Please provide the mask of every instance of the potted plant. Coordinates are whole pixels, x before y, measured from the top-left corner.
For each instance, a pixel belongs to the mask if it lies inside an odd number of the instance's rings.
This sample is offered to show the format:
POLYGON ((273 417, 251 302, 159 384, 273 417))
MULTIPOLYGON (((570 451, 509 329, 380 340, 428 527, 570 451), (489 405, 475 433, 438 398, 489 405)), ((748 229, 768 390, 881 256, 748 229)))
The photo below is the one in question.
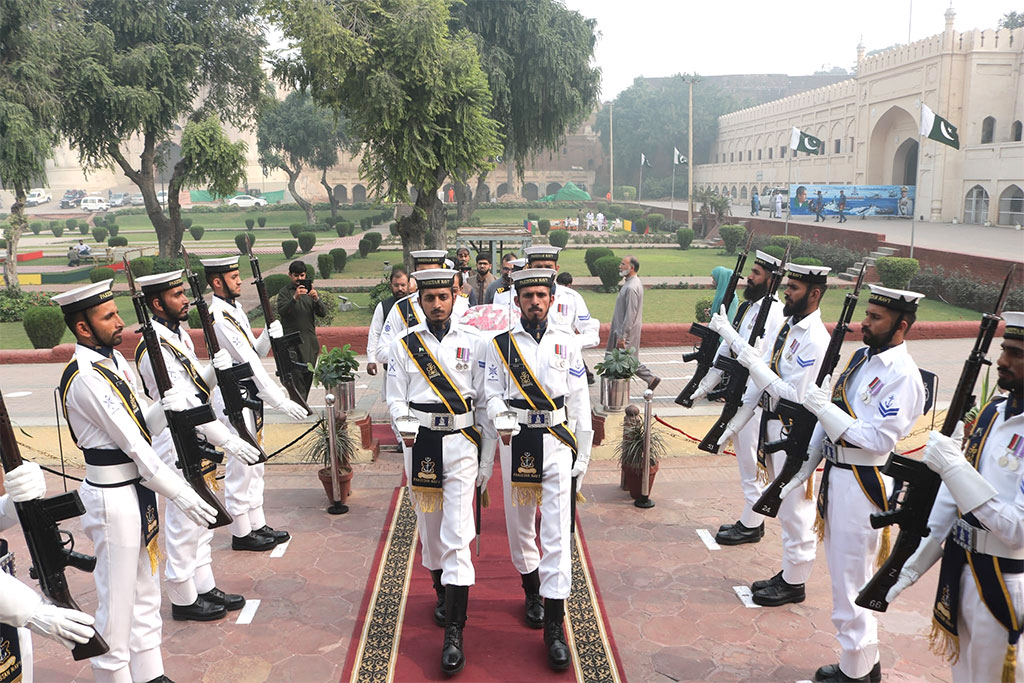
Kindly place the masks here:
POLYGON ((632 348, 622 349, 616 348, 607 354, 602 362, 595 365, 595 370, 601 377, 601 402, 605 411, 614 412, 622 411, 625 407, 629 400, 629 389, 630 381, 635 375, 639 366, 639 362, 636 352, 632 348))
POLYGON ((307 364, 308 369, 313 373, 314 382, 336 397, 336 410, 340 413, 347 413, 355 408, 355 379, 354 374, 359 366, 356 354, 351 348, 350 343, 341 348, 335 347, 329 350, 324 345, 315 365, 307 364))
MULTIPOLYGON (((644 434, 645 428, 643 419, 637 419, 626 423, 623 430, 623 436, 616 449, 616 453, 623 475, 624 488, 628 489, 632 498, 637 499, 642 495, 642 486, 644 447, 644 434)), ((658 468, 658 460, 665 455, 666 448, 662 435, 652 426, 650 437, 648 493, 652 488, 658 468)))
MULTIPOLYGON (((318 477, 329 500, 333 502, 333 486, 331 478, 330 446, 328 435, 328 421, 322 419, 304 443, 301 455, 303 461, 312 464, 319 464, 318 477)), ((340 488, 340 503, 344 504, 351 493, 351 483, 353 476, 351 460, 355 453, 356 445, 348 430, 347 420, 335 420, 335 440, 340 488)))

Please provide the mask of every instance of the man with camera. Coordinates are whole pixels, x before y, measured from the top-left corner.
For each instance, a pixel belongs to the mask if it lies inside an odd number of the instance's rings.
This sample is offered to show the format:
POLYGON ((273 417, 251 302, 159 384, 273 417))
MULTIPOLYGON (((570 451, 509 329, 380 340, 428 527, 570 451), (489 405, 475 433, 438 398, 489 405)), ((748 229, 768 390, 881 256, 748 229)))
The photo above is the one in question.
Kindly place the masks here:
MULTIPOLYGON (((316 333, 315 317, 325 317, 328 311, 320 298, 319 292, 313 288, 312 280, 307 278, 307 266, 303 260, 295 260, 289 266, 289 275, 292 283, 279 291, 277 299, 277 310, 285 335, 298 330, 302 342, 298 349, 300 361, 315 364, 320 348, 316 333)), ((312 373, 307 372, 301 381, 299 388, 304 398, 308 397, 312 379, 312 373)))

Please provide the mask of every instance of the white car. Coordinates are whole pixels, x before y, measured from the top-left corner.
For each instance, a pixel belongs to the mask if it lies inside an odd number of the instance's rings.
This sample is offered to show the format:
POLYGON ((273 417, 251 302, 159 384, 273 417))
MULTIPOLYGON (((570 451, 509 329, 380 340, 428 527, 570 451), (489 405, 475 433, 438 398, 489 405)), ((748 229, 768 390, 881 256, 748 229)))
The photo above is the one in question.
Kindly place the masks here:
POLYGON ((101 211, 107 211, 109 208, 108 202, 105 198, 98 196, 87 196, 81 200, 80 208, 86 212, 101 211))
POLYGON ((30 207, 40 205, 52 201, 52 197, 49 192, 41 188, 35 188, 30 190, 26 198, 26 206, 30 207))
POLYGON ((255 206, 266 206, 267 202, 264 198, 251 196, 252 195, 238 195, 228 200, 228 205, 243 208, 249 208, 255 206))
POLYGON ((131 195, 127 193, 111 193, 109 203, 110 207, 125 207, 129 205, 131 200, 131 195))
POLYGON ((163 206, 167 204, 168 196, 166 191, 157 192, 156 197, 159 204, 163 206))

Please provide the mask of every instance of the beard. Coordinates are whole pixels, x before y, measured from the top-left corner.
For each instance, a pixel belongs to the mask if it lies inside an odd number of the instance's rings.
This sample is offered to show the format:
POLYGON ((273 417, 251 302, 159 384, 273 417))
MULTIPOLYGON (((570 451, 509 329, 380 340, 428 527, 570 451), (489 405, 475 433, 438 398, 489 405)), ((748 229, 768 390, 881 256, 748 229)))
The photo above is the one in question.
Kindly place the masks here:
POLYGON ((767 283, 753 284, 748 280, 747 285, 743 291, 743 299, 749 301, 756 301, 764 297, 767 293, 768 287, 767 283))
POLYGON ((997 386, 1001 389, 1009 392, 1018 396, 1024 394, 1024 378, 1019 377, 1015 377, 1011 375, 1004 376, 1000 375, 997 380, 997 386))
POLYGON ((866 330, 862 330, 863 342, 866 346, 877 349, 886 346, 891 340, 891 334, 888 332, 882 335, 873 334, 866 330))
POLYGON ((808 304, 809 292, 800 299, 794 301, 791 303, 785 303, 783 309, 783 316, 802 316, 807 312, 808 304))

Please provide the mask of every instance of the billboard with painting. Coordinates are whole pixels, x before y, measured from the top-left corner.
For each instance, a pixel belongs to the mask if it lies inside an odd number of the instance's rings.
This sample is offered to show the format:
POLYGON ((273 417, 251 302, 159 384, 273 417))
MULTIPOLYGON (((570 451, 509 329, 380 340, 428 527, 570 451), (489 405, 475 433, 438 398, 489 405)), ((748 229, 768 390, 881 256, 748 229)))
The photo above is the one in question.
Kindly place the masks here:
POLYGON ((818 192, 821 191, 822 214, 828 216, 837 216, 839 212, 840 200, 845 199, 845 208, 844 213, 847 217, 858 216, 878 216, 910 219, 913 214, 915 186, 890 185, 886 186, 843 185, 794 184, 789 187, 791 214, 796 215, 815 215, 818 201, 818 192))

